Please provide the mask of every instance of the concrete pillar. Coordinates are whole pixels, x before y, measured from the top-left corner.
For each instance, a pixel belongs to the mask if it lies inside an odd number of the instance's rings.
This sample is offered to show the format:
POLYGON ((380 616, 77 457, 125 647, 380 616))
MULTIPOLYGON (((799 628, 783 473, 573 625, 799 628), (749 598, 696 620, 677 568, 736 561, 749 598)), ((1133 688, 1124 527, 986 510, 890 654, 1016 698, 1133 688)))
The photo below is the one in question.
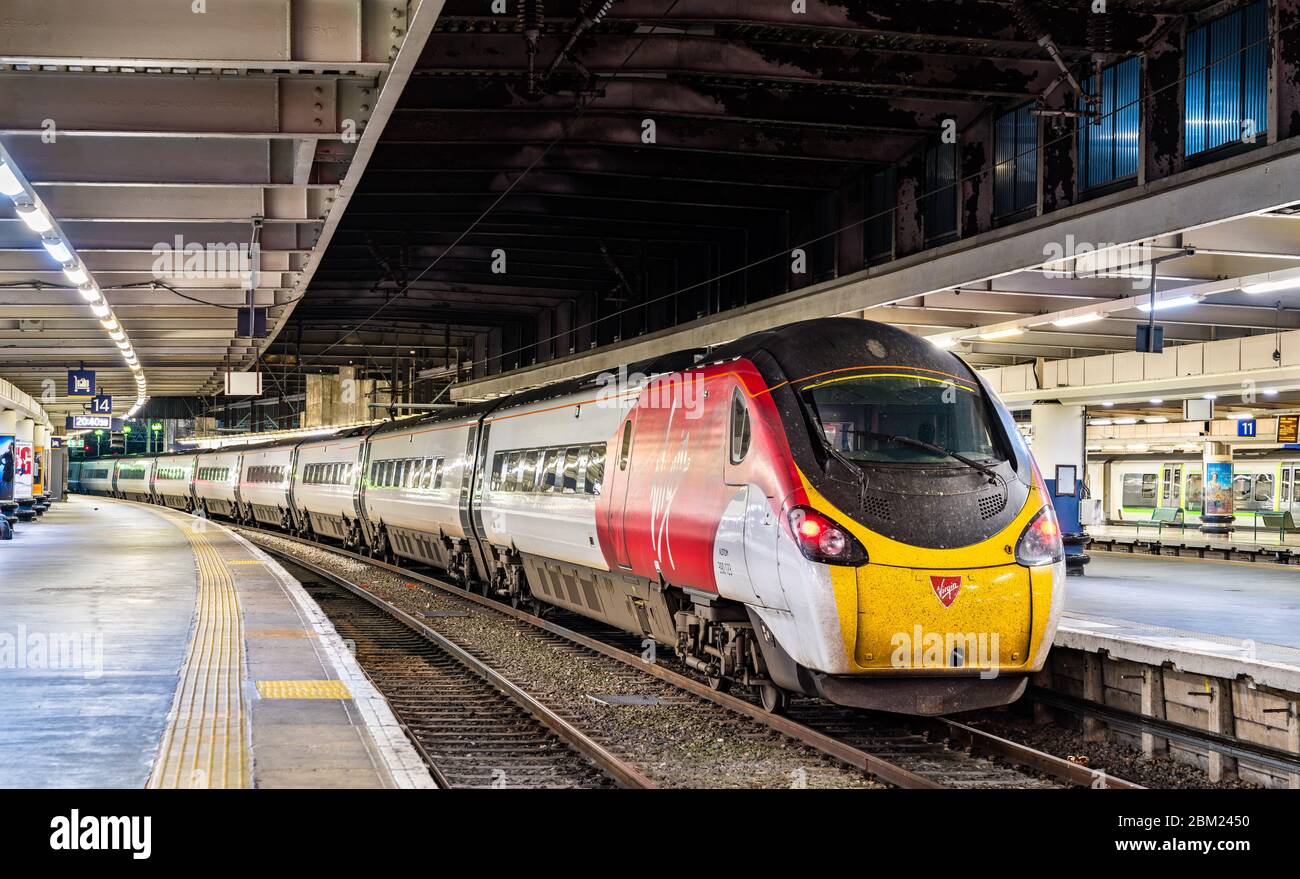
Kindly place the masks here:
POLYGON ((1231 446, 1224 443, 1206 442, 1203 457, 1203 497, 1201 519, 1201 531, 1208 534, 1229 534, 1234 528, 1233 463, 1231 446))
POLYGON ((1084 407, 1055 404, 1034 404, 1031 409, 1033 432, 1032 452, 1044 479, 1060 525, 1065 546, 1067 574, 1081 575, 1088 560, 1084 547, 1087 536, 1080 519, 1080 503, 1086 471, 1085 450, 1086 431, 1084 407))

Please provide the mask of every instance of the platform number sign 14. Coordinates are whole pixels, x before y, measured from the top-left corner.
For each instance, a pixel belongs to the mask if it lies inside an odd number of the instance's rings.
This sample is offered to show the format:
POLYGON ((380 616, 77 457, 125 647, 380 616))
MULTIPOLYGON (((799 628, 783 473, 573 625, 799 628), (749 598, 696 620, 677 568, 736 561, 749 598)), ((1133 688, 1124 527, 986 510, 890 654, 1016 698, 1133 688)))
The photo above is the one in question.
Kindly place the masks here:
POLYGON ((109 395, 97 395, 92 400, 90 406, 90 411, 94 414, 111 415, 112 411, 112 397, 109 395))

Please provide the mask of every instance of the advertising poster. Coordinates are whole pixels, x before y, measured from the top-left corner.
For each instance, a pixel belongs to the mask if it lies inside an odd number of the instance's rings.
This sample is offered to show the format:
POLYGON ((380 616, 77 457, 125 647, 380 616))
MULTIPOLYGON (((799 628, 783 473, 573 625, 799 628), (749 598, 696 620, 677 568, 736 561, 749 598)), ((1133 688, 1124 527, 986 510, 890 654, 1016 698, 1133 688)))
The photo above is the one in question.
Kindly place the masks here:
POLYGON ((15 468, 14 491, 14 498, 20 500, 31 498, 34 472, 34 448, 32 442, 16 441, 14 445, 15 468))
POLYGON ((1231 461, 1206 461, 1205 466, 1206 470, 1204 484, 1203 515, 1228 516, 1233 515, 1233 467, 1231 461))
POLYGON ((16 438, 12 435, 0 435, 0 502, 15 500, 15 469, 16 465, 14 445, 16 438))

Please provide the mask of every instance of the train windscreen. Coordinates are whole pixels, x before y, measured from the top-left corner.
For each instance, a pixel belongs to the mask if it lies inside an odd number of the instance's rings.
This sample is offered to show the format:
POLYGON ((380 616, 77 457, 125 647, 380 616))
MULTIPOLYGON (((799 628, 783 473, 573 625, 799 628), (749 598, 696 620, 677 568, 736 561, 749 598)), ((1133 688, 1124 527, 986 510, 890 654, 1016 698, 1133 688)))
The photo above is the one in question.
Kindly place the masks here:
POLYGON ((937 378, 895 374, 863 374, 815 381, 800 387, 800 395, 822 429, 827 444, 845 458, 862 463, 931 463, 957 455, 980 463, 1006 460, 994 437, 986 416, 986 402, 980 390, 964 383, 937 378))

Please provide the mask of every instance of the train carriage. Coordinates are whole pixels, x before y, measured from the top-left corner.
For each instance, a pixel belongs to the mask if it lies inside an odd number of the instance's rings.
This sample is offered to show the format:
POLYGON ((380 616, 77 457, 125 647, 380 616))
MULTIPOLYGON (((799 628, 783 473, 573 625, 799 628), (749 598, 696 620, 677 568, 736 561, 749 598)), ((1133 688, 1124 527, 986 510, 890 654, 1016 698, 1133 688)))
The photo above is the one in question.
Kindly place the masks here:
POLYGON ((363 471, 368 427, 346 429, 322 439, 305 441, 298 445, 294 459, 290 503, 297 516, 296 526, 300 531, 341 541, 349 545, 361 545, 359 494, 360 478, 363 471))
POLYGON ((409 419, 376 428, 367 441, 365 476, 361 483, 361 503, 367 543, 378 552, 437 566, 467 580, 475 574, 469 506, 480 417, 490 406, 479 405, 409 419))
POLYGON ((154 457, 122 458, 114 464, 115 475, 112 492, 118 496, 130 500, 147 502, 152 500, 153 492, 152 486, 155 464, 154 457))
POLYGON ((290 487, 297 442, 285 443, 268 443, 243 447, 240 454, 237 493, 239 509, 235 519, 291 530, 295 529, 290 496, 290 487))
POLYGON ((91 459, 81 462, 79 470, 78 485, 78 491, 94 495, 114 495, 114 481, 117 462, 111 459, 91 459))
MULTIPOLYGON (((1188 524, 1198 520, 1203 504, 1203 464, 1200 454, 1113 454, 1094 452, 1088 468, 1090 494, 1102 499, 1105 518, 1113 522, 1139 522, 1149 520, 1157 508, 1181 509, 1188 524)), ((1260 513, 1289 512, 1300 519, 1300 461, 1293 450, 1239 452, 1233 464, 1233 511, 1238 526, 1253 526, 1260 513)))
POLYGON ((155 459, 153 475, 153 492, 161 504, 180 510, 189 511, 194 510, 193 484, 196 456, 192 453, 178 453, 159 456, 155 459))
POLYGON ((207 514, 230 518, 238 518, 238 489, 241 451, 237 449, 229 450, 216 450, 198 454, 194 468, 193 494, 196 506, 207 514))

